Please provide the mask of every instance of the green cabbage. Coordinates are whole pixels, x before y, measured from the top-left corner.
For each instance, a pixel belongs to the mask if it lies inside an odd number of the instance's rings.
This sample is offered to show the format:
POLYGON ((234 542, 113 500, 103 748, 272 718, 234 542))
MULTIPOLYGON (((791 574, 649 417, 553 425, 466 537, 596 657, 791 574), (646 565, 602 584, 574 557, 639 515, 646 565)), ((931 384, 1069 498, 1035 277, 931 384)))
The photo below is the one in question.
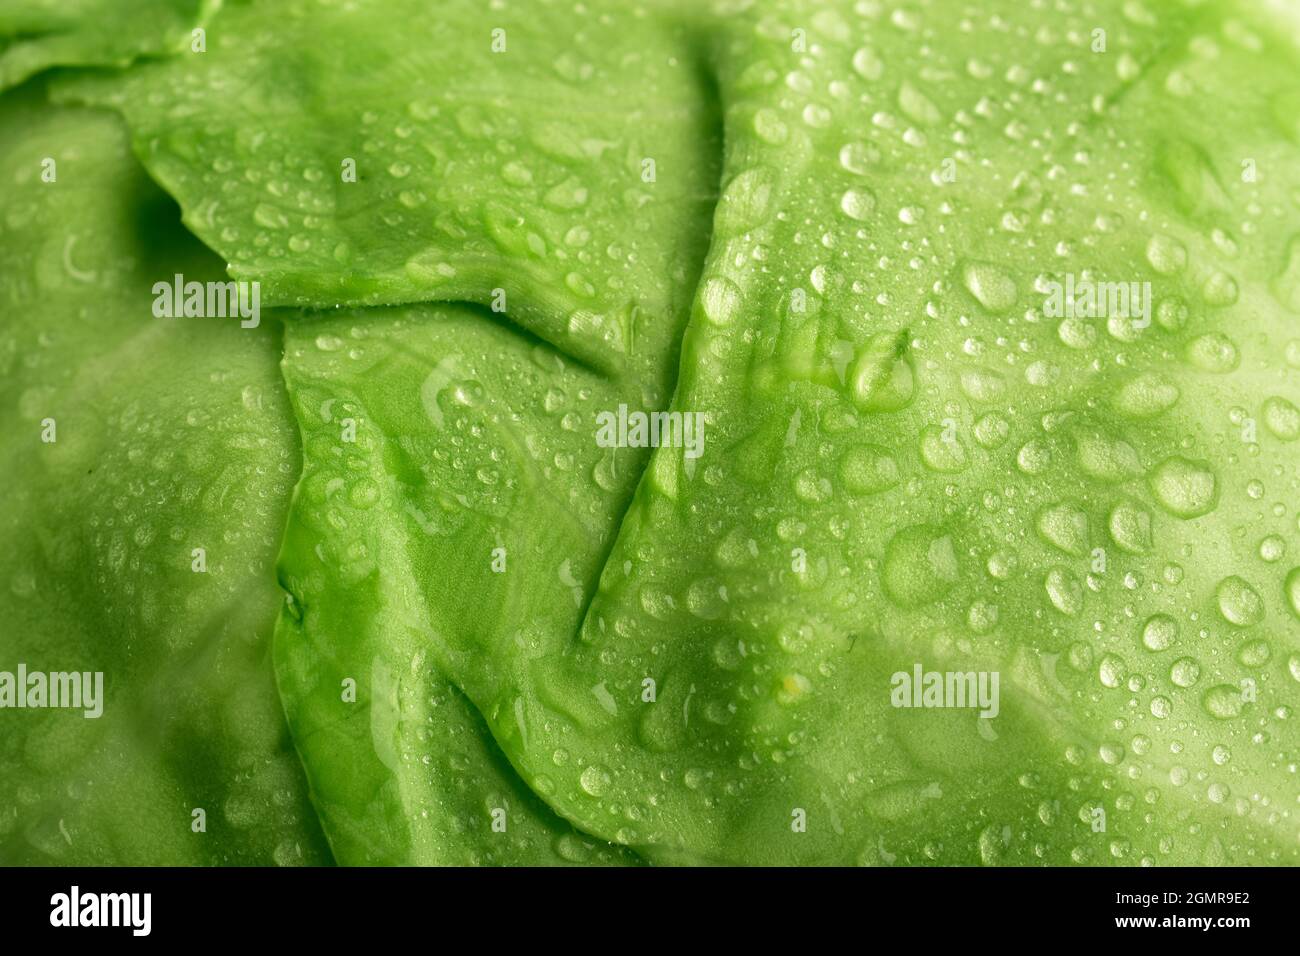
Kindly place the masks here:
MULTIPOLYGON (((989 864, 1294 864, 1300 861, 1300 789, 1294 707, 1300 698, 1300 188, 1300 66, 1294 17, 1246 0, 1076 3, 757 0, 547 3, 495 10, 469 0, 229 3, 206 22, 206 47, 110 70, 63 69, 0 96, 0 176, 10 196, 0 223, 0 450, 12 485, 0 546, 0 663, 106 672, 105 716, 0 711, 0 860, 15 862, 989 864), (149 291, 157 281, 222 279, 259 283, 266 317, 253 329, 230 317, 155 318, 149 291), (702 425, 702 443, 600 440, 602 425, 633 412, 702 425)), ((48 62, 93 66, 104 54, 48 62)))

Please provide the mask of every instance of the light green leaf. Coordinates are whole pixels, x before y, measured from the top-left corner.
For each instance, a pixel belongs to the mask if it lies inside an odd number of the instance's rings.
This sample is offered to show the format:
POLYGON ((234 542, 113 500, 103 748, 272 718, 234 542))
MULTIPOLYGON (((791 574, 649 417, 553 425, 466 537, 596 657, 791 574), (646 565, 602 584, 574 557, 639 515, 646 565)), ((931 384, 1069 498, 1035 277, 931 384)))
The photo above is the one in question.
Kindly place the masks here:
POLYGON ((152 285, 180 273, 197 282, 221 278, 220 263, 180 227, 176 205, 148 180, 132 156, 120 121, 109 113, 51 107, 39 88, 28 87, 0 98, 0 173, 8 199, 0 225, 0 410, 8 504, 0 518, 0 670, 102 672, 102 716, 86 718, 81 710, 0 709, 0 861, 12 864, 314 864, 329 860, 276 695, 269 651, 270 630, 282 599, 274 584, 273 563, 300 457, 277 364, 279 331, 271 321, 245 330, 237 318, 155 318, 152 285), (195 809, 204 810, 206 832, 194 832, 195 809), (55 161, 56 179, 42 178, 46 158, 55 161))
POLYGON ((44 69, 62 66, 123 66, 141 56, 152 56, 203 47, 202 26, 220 0, 7 0, 0 10, 0 90, 15 86, 44 69))
MULTIPOLYGON (((704 7, 544 6, 503 23, 501 53, 477 4, 294 8, 270 29, 252 7, 214 20, 212 55, 65 86, 65 93, 122 109, 146 166, 181 202, 189 225, 277 303, 345 309, 287 320, 285 374, 302 433, 304 465, 279 566, 291 603, 277 631, 276 664, 293 732, 342 860, 439 860, 422 809, 483 826, 491 806, 522 803, 519 791, 482 786, 473 817, 417 765, 451 767, 475 720, 420 733, 434 701, 471 700, 523 784, 581 831, 659 862, 986 864, 1297 863, 1300 853, 1294 720, 1300 649, 1295 524, 1300 200, 1289 177, 1298 160, 1296 46, 1247 2, 1028 6, 1014 1, 908 7, 775 0, 704 7), (703 455, 601 447, 600 413, 665 409, 706 418, 703 455), (986 706, 910 707, 904 683, 919 671, 999 681, 986 706), (704 269, 698 266, 712 169, 713 82, 725 125, 720 195, 704 269), (339 680, 356 674, 363 709, 351 723, 333 718, 339 680), (652 149, 659 174, 653 191, 634 177, 652 149), (358 308, 444 299, 479 305, 358 308)), ((490 857, 528 859, 559 831, 543 824, 490 857)))
MULTIPOLYGON (((0 860, 11 863, 179 864, 188 863, 327 863, 331 856, 307 799, 298 759, 290 750, 268 658, 271 626, 283 598, 272 569, 300 456, 277 364, 281 328, 269 314, 258 328, 241 328, 239 318, 155 318, 153 282, 221 280, 220 263, 180 228, 175 204, 146 180, 128 151, 120 124, 105 114, 49 107, 35 89, 2 100, 0 175, 16 185, 0 242, 3 267, 5 462, 12 502, 0 531, 0 611, 9 625, 0 647, 0 670, 103 672, 105 693, 101 718, 64 710, 3 710, 0 860), (56 160, 57 179, 41 179, 44 157, 56 160), (193 831, 194 810, 204 810, 205 832, 193 831), (196 572, 194 547, 203 549, 204 570, 196 572), (48 422, 53 442, 40 440, 48 422)), ((426 667, 414 698, 402 701, 409 741, 373 742, 386 752, 431 738, 438 742, 439 766, 413 761, 406 771, 422 786, 426 802, 409 808, 420 829, 420 863, 631 861, 567 827, 516 780, 468 701, 426 667), (508 845, 490 828, 496 808, 507 809, 508 845)), ((384 830, 403 826, 400 818, 364 821, 362 830, 326 827, 337 853, 350 862, 396 862, 413 858, 381 853, 384 830)), ((357 787, 366 775, 340 760, 337 739, 323 735, 335 770, 312 799, 328 808, 334 787, 357 787)), ((280 678, 303 753, 313 754, 312 722, 323 710, 298 714, 291 665, 280 678)), ((345 702, 341 680, 329 688, 331 732, 365 710, 345 702)))

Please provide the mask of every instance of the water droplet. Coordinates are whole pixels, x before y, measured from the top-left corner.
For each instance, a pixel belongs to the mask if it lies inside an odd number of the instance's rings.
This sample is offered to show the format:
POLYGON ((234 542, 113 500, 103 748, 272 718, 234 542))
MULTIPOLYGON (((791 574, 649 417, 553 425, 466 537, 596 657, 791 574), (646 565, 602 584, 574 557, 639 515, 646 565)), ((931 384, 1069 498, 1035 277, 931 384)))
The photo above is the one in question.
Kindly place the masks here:
POLYGON ((1241 693, 1237 688, 1230 685, 1217 685, 1207 690, 1202 700, 1203 709, 1214 718, 1225 720, 1237 717, 1241 714, 1244 704, 1241 693))
POLYGON ((916 123, 923 125, 936 125, 942 121, 942 115, 936 106, 927 96, 908 81, 904 81, 901 85, 898 96, 898 105, 903 114, 916 123))
POLYGON ((724 278, 716 277, 708 279, 701 290, 701 306, 705 318, 714 325, 721 327, 729 325, 735 318, 742 301, 742 293, 734 283, 724 278))
POLYGON ((1263 618, 1264 610, 1263 601, 1256 591, 1244 580, 1237 576, 1230 576, 1221 581, 1216 592, 1220 612, 1226 621, 1238 627, 1248 627, 1257 623, 1263 618))
POLYGON ((1199 679, 1201 671, 1200 665, 1195 659, 1188 657, 1182 657, 1173 662, 1170 669, 1170 679, 1172 683, 1181 688, 1188 688, 1194 685, 1199 679))
POLYGON ((879 152, 874 148, 861 143, 854 142, 844 145, 839 152, 839 160, 841 165, 846 171, 856 175, 866 176, 880 160, 879 152))
POLYGON ((1285 581, 1284 588, 1291 610, 1296 617, 1300 619, 1300 566, 1290 572, 1285 581))
POLYGON ((872 81, 879 80, 884 73, 884 63, 874 51, 866 46, 857 50, 852 57, 852 66, 855 72, 863 78, 872 81))
POLYGON ((1259 542, 1259 557, 1266 562, 1272 563, 1281 559, 1286 554, 1286 542, 1280 535, 1268 535, 1259 542))
POLYGON ((895 411, 904 407, 912 400, 915 388, 915 379, 905 336, 888 333, 883 333, 871 337, 859 350, 848 373, 847 382, 851 397, 857 407, 865 411, 895 411))
POLYGON ((1240 360, 1239 351, 1235 343, 1223 333, 1213 332, 1199 336, 1188 343, 1185 355, 1190 363, 1207 372, 1222 374, 1232 371, 1238 366, 1240 360))
POLYGON ((1081 430, 1074 433, 1077 460, 1082 471, 1091 477, 1108 482, 1121 482, 1142 474, 1142 469, 1136 450, 1127 443, 1097 430, 1081 430))
POLYGON ((1115 543, 1121 550, 1133 554, 1145 554, 1150 550, 1152 542, 1151 535, 1152 519, 1149 511, 1136 501, 1126 499, 1118 502, 1112 508, 1107 522, 1111 536, 1115 543))
POLYGON ((1149 651, 1158 652, 1166 650, 1176 641, 1178 634, 1178 623, 1170 616, 1163 613, 1157 613, 1149 618, 1144 624, 1142 634, 1142 643, 1149 651))
POLYGON ((1095 327, 1084 319, 1076 317, 1066 317, 1060 323, 1057 328, 1058 336, 1066 346, 1079 350, 1086 350, 1093 347, 1097 340, 1097 332, 1095 327))
POLYGON ((550 188, 543 197, 543 202, 548 206, 555 209, 568 211, 577 209, 585 206, 588 200, 588 190, 581 182, 574 177, 570 177, 550 188))
POLYGON ((275 229, 285 228, 289 225, 287 216, 279 208, 262 202, 255 207, 253 217, 257 224, 266 228, 275 229))
POLYGON ((515 186, 527 186, 533 182, 533 173, 528 167, 516 161, 512 161, 505 164, 501 170, 501 175, 504 181, 515 186))
POLYGON ((597 765, 591 765, 584 769, 580 776, 579 783, 583 791, 594 797, 599 797, 605 792, 612 780, 607 770, 597 765))
POLYGON ((1041 539, 1067 553, 1080 556, 1087 553, 1088 541, 1088 522, 1086 514, 1080 509, 1068 503, 1060 503, 1039 512, 1036 527, 1041 539))
POLYGON ((1098 754, 1103 763, 1110 765, 1114 765, 1119 764, 1123 760, 1125 753, 1124 748, 1119 745, 1111 743, 1103 743, 1099 748, 1098 754))
POLYGON ((1058 567, 1050 569, 1045 578, 1045 588, 1049 599, 1055 609, 1068 616, 1076 616, 1082 608, 1082 586, 1077 576, 1067 569, 1058 567))
POLYGON ((1005 389, 1005 378, 999 373, 992 370, 980 368, 963 369, 960 375, 960 383, 963 393, 974 402, 989 403, 999 400, 1005 389))
POLYGON ((456 276, 456 269, 444 260, 444 253, 440 250, 431 249, 420 252, 408 259, 405 265, 405 271, 412 278, 423 283, 434 284, 441 284, 456 276))
POLYGON ((829 126, 833 117, 829 108, 817 103, 808 103, 800 115, 807 126, 817 129, 823 129, 829 126))
POLYGON ((1099 662, 1099 678, 1102 685, 1113 689, 1120 687, 1127 673, 1127 666, 1123 659, 1113 654, 1105 654, 1099 662))
POLYGON ((1185 519, 1203 516, 1215 508, 1218 496, 1217 479, 1207 463, 1194 461, 1178 456, 1174 456, 1158 464, 1149 477, 1149 484, 1158 504, 1173 515, 1185 519))
POLYGON ((999 268, 991 264, 979 262, 969 262, 963 268, 962 275, 965 286, 981 305, 993 312, 1005 312, 1016 304, 1018 296, 1016 285, 1010 276, 999 268))
POLYGON ((903 608, 917 608, 940 600, 953 586, 959 578, 959 564, 951 535, 939 527, 924 524, 911 526, 896 533, 886 547, 882 572, 883 585, 890 599, 903 608))
POLYGON ((846 190, 841 198, 840 207, 844 214, 853 220, 864 221, 870 217, 875 208, 875 198, 870 192, 864 189, 859 188, 846 190))
POLYGON ((812 685, 808 678, 798 673, 790 673, 781 677, 777 683, 775 693, 775 697, 778 703, 785 706, 794 705, 804 699, 812 691, 812 685))
POLYGON ((895 486, 900 478, 898 465, 889 450, 879 445, 867 444, 849 448, 841 461, 840 476, 849 493, 860 495, 875 494, 895 486))
POLYGON ((1010 426, 1004 418, 995 413, 990 413, 981 417, 974 426, 974 432, 977 443, 987 449, 999 447, 1005 442, 1009 434, 1010 426))
POLYGON ((1017 466, 1024 474, 1033 475, 1041 474, 1049 465, 1051 461, 1051 453, 1049 447, 1041 441, 1034 439, 1024 445, 1017 453, 1017 466))
POLYGON ((787 141, 789 134, 788 128, 777 112, 771 109, 764 108, 756 111, 753 122, 754 131, 759 138, 770 145, 781 145, 787 141))
POLYGON ((1147 260, 1156 271, 1162 275, 1172 275, 1182 271, 1187 262, 1186 248, 1177 240, 1164 234, 1156 234, 1150 238, 1146 251, 1147 260))
POLYGON ((1166 331, 1175 332, 1180 330, 1186 326, 1189 315, 1189 310, 1184 300, 1177 296, 1171 296, 1160 301, 1157 306, 1156 313, 1157 324, 1166 331))
POLYGON ((577 297, 587 299, 594 297, 596 291, 594 285, 581 274, 576 272, 571 272, 566 274, 564 281, 567 288, 577 297))
POLYGON ((1207 305, 1214 307, 1225 307, 1233 304, 1237 301, 1239 292, 1235 279, 1223 272, 1217 272, 1208 277, 1202 287, 1202 296, 1207 305))
POLYGON ((1272 650, 1269 644, 1263 640, 1252 640, 1245 643, 1239 648, 1237 656, 1238 662, 1243 666, 1249 668, 1259 668, 1265 665, 1271 657, 1272 650))
POLYGON ((720 236, 728 237, 752 230, 764 222, 768 214, 774 180, 770 171, 761 166, 738 173, 725 187, 719 199, 715 215, 715 230, 720 236))
POLYGON ((1014 553, 1003 551, 998 551, 990 555, 986 563, 986 568, 990 576, 998 580, 1008 580, 1015 572, 1018 565, 1018 560, 1014 553))
POLYGON ((1293 441, 1300 437, 1300 409, 1286 399, 1278 396, 1271 396, 1263 404, 1263 417, 1266 428, 1276 437, 1284 441, 1293 441))
POLYGON ((960 439, 954 435, 946 435, 944 429, 931 425, 923 429, 920 438, 920 453, 924 465, 932 471, 951 474, 964 470, 968 463, 968 456, 965 448, 960 439))
POLYGON ((1296 235, 1289 240, 1286 263, 1281 272, 1276 276, 1271 285, 1271 290, 1279 302, 1293 313, 1300 313, 1300 235, 1296 235))
POLYGON ((1153 373, 1143 373, 1127 381, 1115 392, 1111 402, 1117 412, 1126 417, 1136 419, 1146 419, 1160 415, 1176 404, 1180 396, 1178 387, 1160 375, 1153 373))
POLYGON ((984 600, 976 600, 968 610, 967 619, 968 625, 973 632, 979 634, 986 634, 996 626, 999 616, 999 611, 996 605, 984 600))

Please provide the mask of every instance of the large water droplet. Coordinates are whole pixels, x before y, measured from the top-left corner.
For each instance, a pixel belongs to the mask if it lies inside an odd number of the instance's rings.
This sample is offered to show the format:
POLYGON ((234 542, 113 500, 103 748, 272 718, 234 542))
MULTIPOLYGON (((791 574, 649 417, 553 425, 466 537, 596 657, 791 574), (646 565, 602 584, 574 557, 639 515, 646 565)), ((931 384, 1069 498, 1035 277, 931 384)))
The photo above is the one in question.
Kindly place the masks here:
POLYGON ((1178 456, 1174 456, 1158 464, 1149 477, 1149 483, 1156 500, 1163 508, 1178 517, 1188 519, 1206 515, 1216 507, 1218 494, 1217 479, 1207 463, 1194 461, 1178 456))
POLYGON ((1155 270, 1162 275, 1172 275, 1181 271, 1186 266, 1187 258, 1186 248, 1177 240, 1163 234, 1157 234, 1152 236, 1148 243, 1146 253, 1148 261, 1155 270))
POLYGON ((741 306, 742 294, 739 288, 729 280, 717 276, 706 281, 701 291, 701 306, 705 318, 714 325, 720 327, 729 325, 735 318, 741 306))
POLYGON ((1111 402, 1116 411, 1127 418, 1144 419, 1157 416, 1175 405, 1180 396, 1178 387, 1160 375, 1153 373, 1143 373, 1127 381, 1115 392, 1111 402))
POLYGON ((852 66, 855 72, 864 79, 875 81, 880 79, 884 71, 884 63, 872 48, 864 47, 857 50, 852 57, 852 66))
POLYGON ((1194 686, 1199 679, 1201 672, 1200 664, 1194 658, 1184 657, 1173 662, 1170 669, 1170 679, 1173 684, 1182 688, 1188 688, 1194 686))
POLYGON ((1271 283, 1271 290, 1279 302, 1293 313, 1300 314, 1300 234, 1289 239, 1286 262, 1282 270, 1271 283))
POLYGON ((1088 522, 1086 514, 1076 506, 1066 503, 1060 503, 1045 509, 1039 513, 1036 526, 1039 534, 1044 541, 1067 553, 1079 556, 1087 553, 1088 541, 1088 522))
POLYGON ((915 608, 937 601, 950 591, 959 576, 959 565, 952 537, 943 529, 932 525, 924 524, 907 527, 895 534, 886 547, 882 575, 885 591, 892 601, 904 608, 915 608))
POLYGON ((1205 371, 1220 374, 1232 371, 1238 366, 1240 359, 1239 351, 1235 343, 1223 333, 1212 332, 1199 336, 1188 343, 1185 353, 1188 361, 1195 366, 1205 371))
POLYGON ((1288 575, 1284 584, 1284 589, 1290 608, 1295 616, 1300 619, 1300 567, 1296 567, 1288 575))
POLYGON ((1133 554, 1143 554, 1149 551, 1152 543, 1151 538, 1152 519, 1148 510, 1136 501, 1125 499, 1115 504, 1109 515, 1108 526, 1112 539, 1121 550, 1133 554))
POLYGON ((1142 636, 1142 643, 1149 651, 1158 652, 1168 649, 1176 641, 1178 633, 1178 625, 1174 618, 1164 613, 1159 613, 1148 618, 1143 627, 1142 636))
POLYGON ((1076 616, 1081 610, 1083 597, 1082 586, 1077 576, 1067 569, 1058 567, 1050 569, 1045 578, 1045 588, 1049 599, 1055 609, 1068 616, 1076 616))
POLYGON ((845 191, 841 198, 840 207, 845 215, 854 220, 863 221, 870 217, 875 208, 875 198, 872 193, 864 189, 858 188, 845 191))
POLYGON ((1266 428, 1276 437, 1284 441, 1293 441, 1300 437, 1300 409, 1286 399, 1279 396, 1271 396, 1263 404, 1263 417, 1266 428))
POLYGON ((875 444, 866 444, 849 448, 841 461, 840 470, 841 479, 850 493, 861 495, 874 494, 892 487, 899 482, 899 469, 896 461, 888 449, 875 444))
POLYGON ((920 438, 920 455, 925 466, 935 472, 951 474, 964 470, 968 463, 968 454, 960 438, 944 429, 932 425, 923 429, 920 438))
POLYGON ((1244 704, 1241 692, 1238 688, 1226 684, 1212 687, 1207 690, 1202 700, 1203 709, 1214 718, 1225 720, 1237 717, 1241 714, 1244 704))
POLYGON ((1237 576, 1230 576, 1221 581, 1216 591, 1216 595, 1220 611, 1225 620, 1238 627, 1249 627, 1259 622, 1264 616, 1264 606, 1261 597, 1245 580, 1237 576))
POLYGON ((1003 312, 1010 309, 1016 304, 1018 296, 1017 289, 1013 279, 1005 272, 993 264, 978 262, 969 262, 963 267, 962 276, 966 288, 987 310, 994 312, 1003 312))

